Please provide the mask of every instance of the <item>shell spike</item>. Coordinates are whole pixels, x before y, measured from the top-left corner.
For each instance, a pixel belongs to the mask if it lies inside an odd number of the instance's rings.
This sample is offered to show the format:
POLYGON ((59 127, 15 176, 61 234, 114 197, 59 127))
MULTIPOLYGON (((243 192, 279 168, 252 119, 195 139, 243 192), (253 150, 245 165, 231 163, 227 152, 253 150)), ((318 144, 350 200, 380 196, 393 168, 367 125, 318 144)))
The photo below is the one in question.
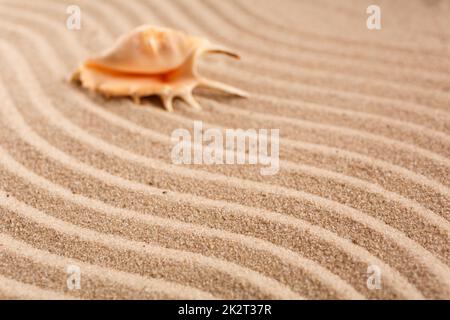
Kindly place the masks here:
POLYGON ((70 76, 69 81, 72 82, 80 82, 81 80, 81 73, 79 68, 70 76))
POLYGON ((198 102, 195 99, 192 94, 193 93, 188 93, 181 96, 181 98, 190 106, 195 110, 201 110, 202 108, 198 102))
POLYGON ((222 54, 227 55, 231 57, 239 60, 240 59, 240 55, 234 52, 233 50, 223 46, 215 45, 210 45, 203 48, 202 52, 205 53, 218 54, 222 54))
POLYGON ((164 108, 169 112, 173 112, 173 97, 171 96, 162 96, 162 100, 164 108))
POLYGON ((134 94, 133 99, 134 103, 138 105, 142 104, 141 103, 141 98, 139 96, 135 95, 134 94))
POLYGON ((242 90, 226 84, 216 81, 208 79, 201 79, 199 86, 217 90, 225 92, 234 95, 245 98, 249 97, 249 93, 246 92, 242 90))

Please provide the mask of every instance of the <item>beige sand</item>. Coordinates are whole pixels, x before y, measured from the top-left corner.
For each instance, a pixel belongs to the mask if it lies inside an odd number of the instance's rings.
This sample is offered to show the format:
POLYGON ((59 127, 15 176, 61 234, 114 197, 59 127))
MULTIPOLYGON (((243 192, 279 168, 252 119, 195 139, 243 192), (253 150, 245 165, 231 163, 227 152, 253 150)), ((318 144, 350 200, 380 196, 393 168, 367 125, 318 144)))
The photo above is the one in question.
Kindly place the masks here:
POLYGON ((450 298, 450 18, 450 1, 361 1, 234 0, 112 1, 0 0, 0 298, 30 298, 137 299, 180 298, 205 299, 224 298, 315 299, 319 298, 358 299, 446 299, 450 298), (65 81, 80 60, 112 43, 117 36, 143 23, 176 27, 237 49, 244 56, 241 62, 213 56, 202 63, 202 73, 245 89, 254 95, 244 100, 200 90, 196 94, 205 111, 196 114, 177 101, 175 114, 165 113, 155 98, 137 107, 129 99, 109 100, 90 95, 65 81), (170 135, 175 128, 192 128, 193 120, 202 120, 205 126, 221 128, 281 128, 281 171, 276 176, 261 176, 257 166, 172 166, 170 135), (382 31, 368 31, 366 27, 366 6, 375 2, 382 7, 382 31), (67 4, 77 3, 82 8, 82 30, 70 32, 65 26, 67 4), (81 289, 67 289, 67 266, 76 265, 81 269, 81 289), (368 267, 375 265, 381 272, 381 289, 368 289, 368 267))

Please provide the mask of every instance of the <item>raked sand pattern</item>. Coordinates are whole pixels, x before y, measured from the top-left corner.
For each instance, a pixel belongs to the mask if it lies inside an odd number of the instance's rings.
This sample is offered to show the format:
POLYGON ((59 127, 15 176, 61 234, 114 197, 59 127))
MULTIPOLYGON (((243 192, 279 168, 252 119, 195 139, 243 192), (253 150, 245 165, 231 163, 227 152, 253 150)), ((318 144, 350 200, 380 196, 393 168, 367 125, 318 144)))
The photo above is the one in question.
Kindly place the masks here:
POLYGON ((0 298, 39 299, 373 299, 450 299, 450 75, 450 1, 361 1, 233 0, 109 1, 0 0, 0 298), (177 100, 174 113, 166 113, 157 99, 150 99, 138 106, 128 99, 107 100, 90 94, 67 82, 67 78, 82 59, 110 45, 118 35, 144 23, 183 29, 236 49, 244 57, 240 62, 212 56, 201 63, 202 73, 252 92, 251 99, 240 99, 199 89, 196 95, 205 110, 196 113, 177 100), (280 172, 273 176, 261 176, 257 165, 172 165, 170 134, 175 128, 192 128, 194 120, 201 120, 206 128, 280 128, 280 172), (382 7, 382 30, 370 32, 366 27, 366 8, 374 2, 382 7), (79 5, 82 11, 82 28, 78 31, 66 29, 66 9, 69 4, 79 5), (67 268, 73 264, 81 270, 81 288, 73 291, 67 287, 67 268), (379 268, 381 285, 378 289, 368 286, 368 266, 379 268))

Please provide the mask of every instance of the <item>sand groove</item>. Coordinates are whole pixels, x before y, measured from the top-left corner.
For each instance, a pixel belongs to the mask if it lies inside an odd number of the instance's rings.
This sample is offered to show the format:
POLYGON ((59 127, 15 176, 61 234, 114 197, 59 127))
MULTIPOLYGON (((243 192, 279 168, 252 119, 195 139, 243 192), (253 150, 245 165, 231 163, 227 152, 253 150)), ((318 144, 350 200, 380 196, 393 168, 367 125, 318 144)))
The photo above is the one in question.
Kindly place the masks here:
MULTIPOLYGON (((0 298, 61 299, 88 298, 279 298, 290 299, 313 298, 413 298, 450 298, 450 180, 450 108, 448 52, 430 38, 425 48, 392 42, 394 31, 372 40, 359 30, 353 38, 334 34, 331 20, 316 31, 295 24, 287 11, 283 23, 270 14, 270 1, 264 1, 252 12, 252 3, 200 1, 129 1, 74 1, 83 7, 86 30, 68 31, 63 23, 66 2, 48 0, 37 2, 0 0, 0 45, 3 73, 0 79, 0 169, 3 173, 0 182, 0 254, 5 258, 0 268, 0 298), (199 33, 238 49, 247 58, 242 63, 207 60, 202 66, 207 74, 244 87, 255 95, 249 101, 199 93, 205 110, 197 115, 176 103, 177 114, 166 114, 150 102, 138 108, 128 101, 108 101, 87 96, 63 80, 76 63, 91 52, 102 48, 127 29, 142 22, 169 25, 199 33), (170 132, 177 127, 191 128, 193 120, 202 120, 207 128, 281 128, 281 171, 277 176, 264 178, 253 167, 173 166, 170 159, 170 132), (88 278, 83 292, 69 292, 61 282, 68 263, 78 264, 88 278), (382 269, 383 289, 370 291, 366 286, 368 265, 375 264, 382 269), (46 266, 54 271, 49 279, 23 277, 26 266, 37 270, 46 266), (14 260, 23 267, 11 268, 14 260), (207 27, 214 20, 218 28, 207 27)), ((327 15, 337 7, 324 3, 299 6, 318 17, 327 15)), ((348 27, 338 14, 353 14, 346 24, 356 24, 359 17, 347 8, 337 12, 337 30, 348 27)), ((284 0, 279 10, 296 8, 293 0, 284 0)), ((426 5, 418 1, 405 9, 418 10, 426 5)), ((426 40, 426 32, 408 36, 426 40)))

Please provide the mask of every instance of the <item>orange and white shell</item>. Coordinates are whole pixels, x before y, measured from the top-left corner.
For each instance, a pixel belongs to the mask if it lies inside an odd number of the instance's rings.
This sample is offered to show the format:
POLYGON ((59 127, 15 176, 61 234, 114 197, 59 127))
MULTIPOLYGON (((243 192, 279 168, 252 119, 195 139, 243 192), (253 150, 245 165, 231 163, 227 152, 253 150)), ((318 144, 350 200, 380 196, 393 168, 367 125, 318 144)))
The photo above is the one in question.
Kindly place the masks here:
POLYGON ((113 47, 95 57, 88 59, 82 63, 72 76, 72 80, 80 82, 83 87, 110 97, 116 97, 131 96, 138 104, 141 97, 156 95, 161 96, 165 109, 173 112, 173 98, 180 98, 186 101, 192 108, 201 109, 193 97, 192 92, 196 87, 201 86, 220 90, 240 96, 246 96, 245 92, 222 83, 204 78, 199 75, 196 68, 196 61, 203 53, 223 53, 239 59, 238 55, 223 47, 212 45, 208 40, 188 35, 183 32, 171 29, 144 25, 119 38, 113 47))

